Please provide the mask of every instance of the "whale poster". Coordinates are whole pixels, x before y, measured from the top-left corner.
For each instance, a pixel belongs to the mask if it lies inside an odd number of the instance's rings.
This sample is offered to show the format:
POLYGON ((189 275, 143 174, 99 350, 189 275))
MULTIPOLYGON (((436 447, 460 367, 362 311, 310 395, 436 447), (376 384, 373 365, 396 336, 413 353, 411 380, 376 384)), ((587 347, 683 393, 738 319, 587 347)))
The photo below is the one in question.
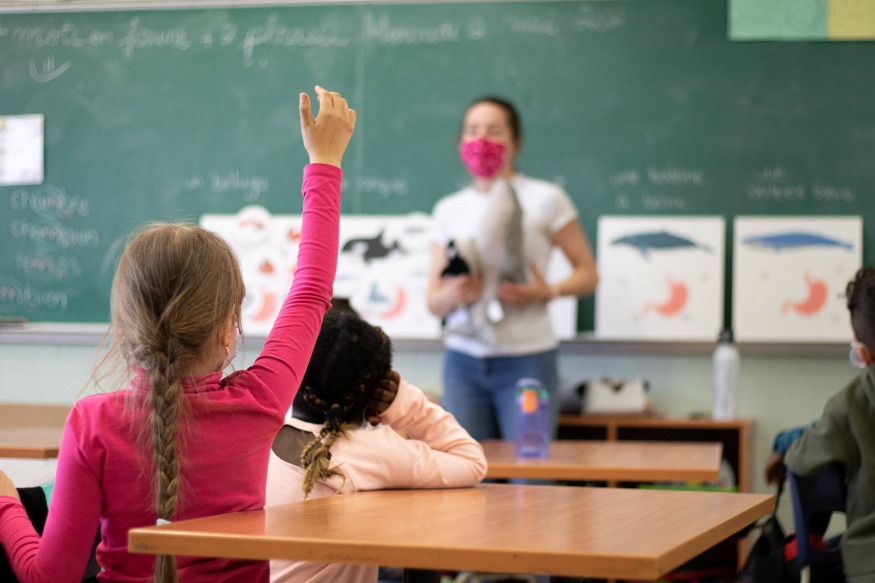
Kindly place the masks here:
MULTIPOLYGON (((363 318, 380 327, 393 339, 437 339, 441 337, 440 321, 428 311, 426 300, 432 248, 430 217, 422 212, 405 215, 345 215, 341 217, 338 262, 334 288, 334 296, 347 298, 363 318)), ((300 215, 273 215, 261 206, 248 206, 233 215, 208 214, 201 217, 200 225, 225 237, 240 260, 246 291, 242 312, 244 332, 249 335, 267 335, 292 282, 295 268, 302 219, 300 215)), ((577 302, 569 297, 551 303, 551 318, 559 338, 568 339, 576 334, 577 302)), ((571 267, 560 253, 552 255, 547 279, 553 281, 566 277, 571 267)))
MULTIPOLYGON (((426 302, 431 245, 429 236, 430 218, 423 213, 406 215, 341 217, 338 264, 334 287, 334 296, 347 298, 364 319, 382 327, 391 337, 419 339, 440 337, 440 321, 428 312, 426 302)), ((229 242, 240 260, 246 288, 243 310, 243 329, 246 334, 267 335, 293 280, 301 231, 302 216, 298 215, 273 215, 263 207, 253 205, 242 209, 235 215, 202 215, 200 225, 220 234, 229 242)))
POLYGON ((725 223, 723 218, 715 216, 602 216, 598 222, 597 257, 600 281, 596 295, 595 332, 598 338, 621 340, 685 341, 716 341, 723 320, 725 223))
POLYGON ((751 342, 844 342, 851 340, 851 330, 844 295, 845 287, 862 263, 862 218, 858 216, 805 217, 757 216, 739 216, 734 219, 733 320, 736 340, 751 342))

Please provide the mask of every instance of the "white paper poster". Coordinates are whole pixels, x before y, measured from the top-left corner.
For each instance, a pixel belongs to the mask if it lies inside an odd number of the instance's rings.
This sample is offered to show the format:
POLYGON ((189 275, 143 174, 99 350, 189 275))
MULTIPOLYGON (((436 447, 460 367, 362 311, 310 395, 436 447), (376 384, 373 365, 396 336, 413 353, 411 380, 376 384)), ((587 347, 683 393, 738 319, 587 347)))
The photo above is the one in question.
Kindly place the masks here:
MULTIPOLYGON (((437 339, 441 337, 440 320, 428 311, 426 300, 431 256, 430 217, 420 212, 407 215, 358 215, 341 217, 339 258, 334 288, 335 296, 347 298, 364 319, 381 327, 394 339, 437 339)), ((243 325, 245 333, 263 335, 269 331, 292 282, 302 219, 300 215, 272 215, 261 206, 249 206, 234 215, 203 215, 200 222, 202 226, 223 236, 236 252, 240 260, 247 292, 243 308, 243 325)), ((555 331, 560 338, 567 339, 576 335, 577 301, 569 298, 553 302, 550 309, 555 331)), ((556 281, 567 276, 571 267, 560 252, 551 257, 548 281, 556 281)))
POLYGON ((647 217, 625 216, 602 216, 598 222, 598 265, 600 281, 596 296, 596 337, 621 340, 715 341, 722 325, 724 294, 724 253, 725 223, 722 217, 700 216, 669 216, 647 217))
POLYGON ((824 217, 808 217, 742 216, 734 220, 733 324, 738 341, 783 342, 848 342, 851 338, 851 330, 844 295, 845 286, 862 264, 862 219, 858 216, 824 217))
POLYGON ((44 182, 44 116, 40 114, 28 115, 0 116, 0 185, 38 185, 44 182))

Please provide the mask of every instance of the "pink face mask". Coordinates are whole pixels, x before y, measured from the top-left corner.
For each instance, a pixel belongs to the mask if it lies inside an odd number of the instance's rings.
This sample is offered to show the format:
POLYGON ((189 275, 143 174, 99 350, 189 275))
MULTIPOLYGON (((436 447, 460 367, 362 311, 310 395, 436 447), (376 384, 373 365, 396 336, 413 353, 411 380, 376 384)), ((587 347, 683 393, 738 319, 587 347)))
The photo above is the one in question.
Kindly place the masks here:
POLYGON ((459 149, 461 159, 471 175, 477 178, 486 179, 491 179, 495 177, 504 164, 506 148, 503 144, 490 141, 484 138, 480 138, 463 142, 459 149))

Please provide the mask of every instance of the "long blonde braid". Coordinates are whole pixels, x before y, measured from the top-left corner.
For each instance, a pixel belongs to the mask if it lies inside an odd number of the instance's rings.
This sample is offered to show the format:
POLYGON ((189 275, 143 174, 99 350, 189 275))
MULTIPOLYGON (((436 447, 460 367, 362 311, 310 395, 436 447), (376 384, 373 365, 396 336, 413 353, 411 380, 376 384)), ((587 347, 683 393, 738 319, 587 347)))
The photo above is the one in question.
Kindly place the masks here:
MULTIPOLYGON (((146 227, 127 247, 119 263, 112 291, 112 330, 115 350, 123 357, 130 369, 141 368, 147 373, 149 382, 147 403, 149 418, 149 441, 154 469, 153 485, 155 510, 159 519, 172 520, 178 511, 184 484, 184 472, 179 450, 180 429, 186 414, 182 386, 183 379, 194 366, 209 360, 216 350, 220 334, 230 322, 239 322, 244 287, 237 261, 229 246, 216 235, 196 226, 160 223, 146 227)), ((176 583, 176 561, 169 555, 161 555, 156 558, 155 581, 159 583, 176 583)))
MULTIPOLYGON (((175 516, 180 486, 180 465, 177 453, 177 438, 182 389, 176 366, 170 363, 163 353, 157 351, 155 355, 156 367, 149 371, 152 388, 150 392, 151 408, 150 423, 151 429, 152 456, 155 468, 155 507, 158 518, 169 521, 175 516)), ((155 569, 155 582, 175 583, 177 579, 176 561, 174 555, 157 555, 155 569)))

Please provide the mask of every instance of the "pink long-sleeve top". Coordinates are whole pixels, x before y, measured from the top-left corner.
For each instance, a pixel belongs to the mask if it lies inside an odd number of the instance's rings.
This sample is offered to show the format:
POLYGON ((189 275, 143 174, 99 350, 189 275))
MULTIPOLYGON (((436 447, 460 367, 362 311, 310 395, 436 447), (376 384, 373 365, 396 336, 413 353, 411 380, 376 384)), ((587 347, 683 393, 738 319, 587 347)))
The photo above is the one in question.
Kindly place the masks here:
MULTIPOLYGON (((260 354, 251 367, 222 378, 220 371, 184 383, 184 415, 179 421, 180 497, 175 521, 227 512, 258 509, 264 507, 268 457, 273 439, 282 424, 307 365, 325 312, 329 308, 338 253, 341 170, 333 166, 313 163, 305 168, 303 186, 304 199, 302 236, 294 282, 260 354)), ((147 395, 134 381, 130 389, 86 397, 76 403, 69 416, 64 431, 51 507, 42 538, 35 532, 20 502, 11 497, 0 497, 0 540, 21 582, 76 582, 81 579, 99 524, 102 540, 96 553, 103 570, 98 578, 103 581, 151 581, 155 556, 127 553, 128 529, 155 524, 157 518, 151 486, 152 466, 150 441, 137 440, 141 428, 148 427, 148 414, 139 405, 147 395)), ((268 563, 178 556, 179 575, 182 581, 268 581, 268 563)))
MULTIPOLYGON (((450 488, 474 486, 486 476, 487 462, 481 445, 471 437, 450 413, 428 399, 420 389, 402 380, 395 400, 380 417, 382 423, 374 428, 366 424, 339 437, 332 446, 330 468, 342 473, 317 482, 310 494, 310 498, 361 491, 400 488, 450 488)), ((337 563, 295 562, 271 560, 271 582, 276 583, 376 583, 379 568, 375 566, 337 563)), ((267 506, 303 500, 301 486, 305 470, 280 458, 271 451, 267 485, 267 506)), ((323 426, 291 418, 285 424, 318 436, 323 426)))

